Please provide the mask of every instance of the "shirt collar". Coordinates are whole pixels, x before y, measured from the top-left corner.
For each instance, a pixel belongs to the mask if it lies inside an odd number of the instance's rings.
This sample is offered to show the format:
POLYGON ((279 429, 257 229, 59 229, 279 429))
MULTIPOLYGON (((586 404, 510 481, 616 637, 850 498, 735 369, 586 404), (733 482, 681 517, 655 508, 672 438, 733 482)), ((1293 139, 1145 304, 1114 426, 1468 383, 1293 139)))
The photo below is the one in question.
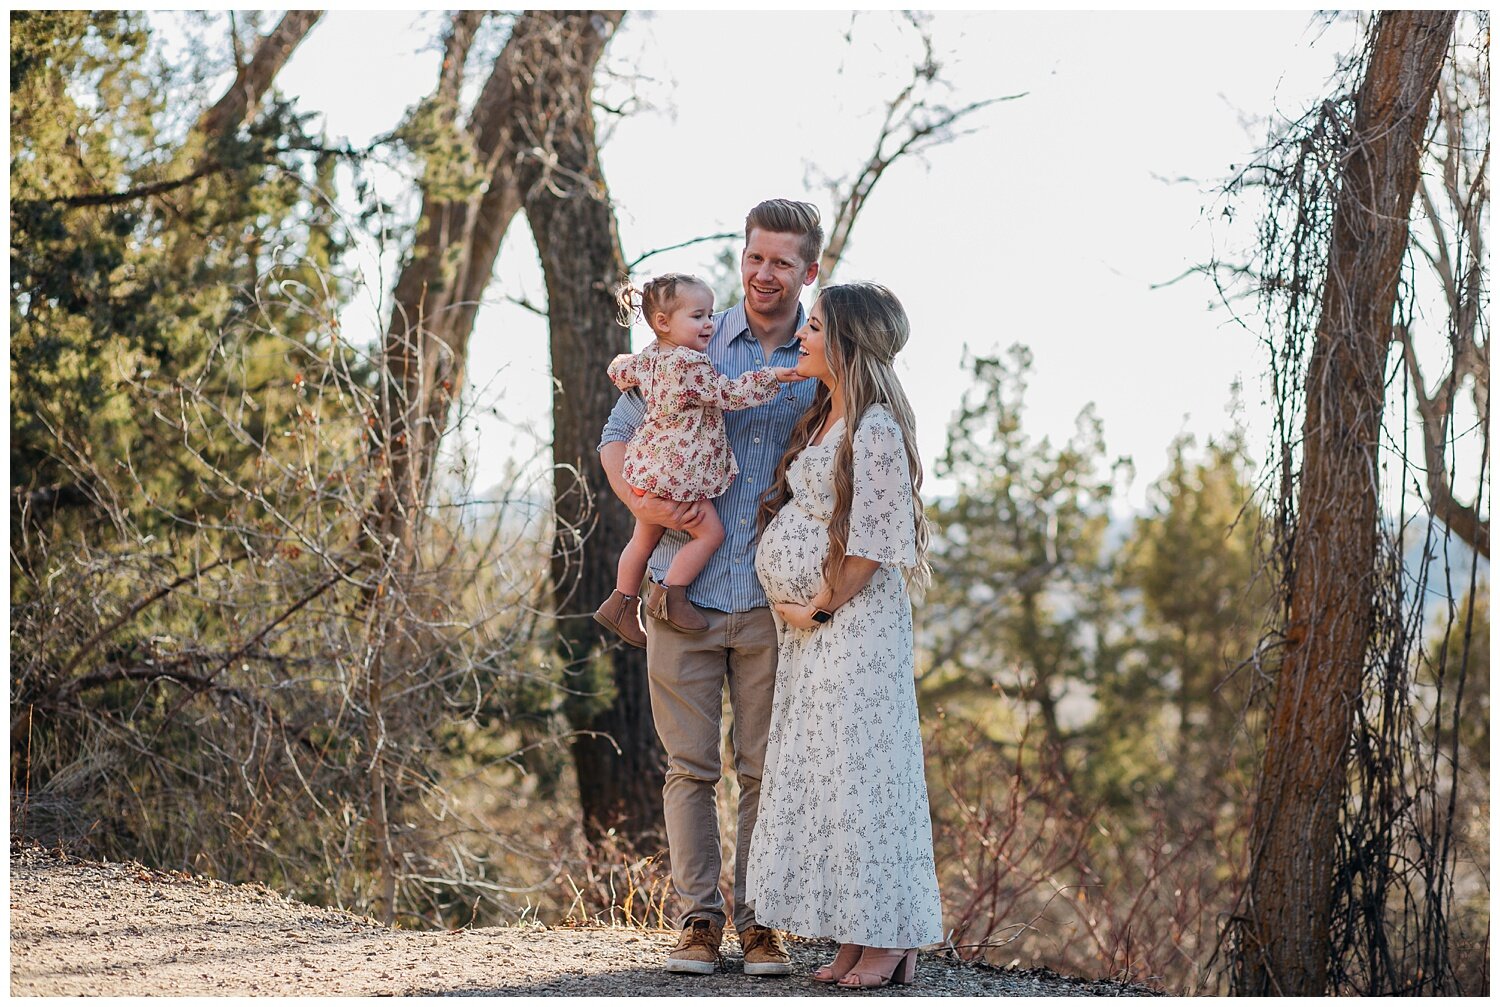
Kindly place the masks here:
MULTIPOLYGON (((730 341, 743 337, 749 339, 753 338, 749 329, 747 316, 742 300, 726 311, 724 317, 724 330, 730 334, 730 341)), ((776 349, 788 348, 798 344, 794 334, 806 324, 806 313, 799 299, 793 335, 789 341, 776 349)))

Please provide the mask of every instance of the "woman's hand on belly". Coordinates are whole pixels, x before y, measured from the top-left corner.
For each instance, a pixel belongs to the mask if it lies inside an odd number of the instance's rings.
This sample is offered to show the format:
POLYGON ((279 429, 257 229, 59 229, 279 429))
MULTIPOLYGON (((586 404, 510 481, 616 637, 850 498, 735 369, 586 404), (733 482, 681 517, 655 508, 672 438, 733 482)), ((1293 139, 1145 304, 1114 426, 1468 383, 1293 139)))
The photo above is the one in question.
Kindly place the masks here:
POLYGON ((815 607, 809 604, 778 603, 773 606, 773 610, 789 625, 799 629, 806 630, 816 628, 819 624, 812 617, 815 607))

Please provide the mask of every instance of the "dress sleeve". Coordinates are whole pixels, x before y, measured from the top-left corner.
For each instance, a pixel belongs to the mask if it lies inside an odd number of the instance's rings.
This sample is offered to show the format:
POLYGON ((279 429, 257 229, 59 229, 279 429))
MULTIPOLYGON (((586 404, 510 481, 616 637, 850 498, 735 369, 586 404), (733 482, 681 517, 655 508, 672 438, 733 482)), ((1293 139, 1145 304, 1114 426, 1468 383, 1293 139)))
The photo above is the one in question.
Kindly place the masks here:
POLYGON ((636 373, 636 357, 632 354, 619 354, 613 358, 608 367, 608 375, 611 381, 623 392, 638 386, 639 382, 636 373))
POLYGON ((690 358, 684 355, 679 386, 680 405, 696 402, 732 411, 754 407, 772 401, 778 393, 779 383, 772 368, 762 368, 750 371, 736 378, 731 378, 716 371, 706 355, 697 354, 690 358))
POLYGON ((903 437, 899 426, 883 407, 875 407, 862 418, 853 439, 853 489, 846 554, 909 568, 916 565, 916 531, 912 488, 903 437))

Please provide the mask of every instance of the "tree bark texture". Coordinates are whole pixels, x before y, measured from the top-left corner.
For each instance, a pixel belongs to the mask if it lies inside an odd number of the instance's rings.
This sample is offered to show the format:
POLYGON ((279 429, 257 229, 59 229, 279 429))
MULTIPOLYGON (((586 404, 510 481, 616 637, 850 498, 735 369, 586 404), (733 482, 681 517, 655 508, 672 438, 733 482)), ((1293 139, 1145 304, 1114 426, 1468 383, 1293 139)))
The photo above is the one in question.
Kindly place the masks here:
POLYGON ((595 841, 612 828, 633 841, 661 829, 664 768, 651 714, 643 651, 621 646, 591 619, 593 610, 614 588, 617 558, 633 531, 629 511, 614 497, 597 461, 597 440, 618 393, 605 373, 612 357, 630 350, 629 331, 618 324, 614 290, 628 276, 608 191, 599 163, 591 98, 595 65, 622 15, 618 12, 530 12, 517 23, 518 53, 532 82, 514 140, 520 159, 518 173, 526 211, 539 251, 547 288, 554 390, 554 505, 556 529, 552 570, 558 623, 558 645, 574 691, 564 709, 575 732, 572 744, 585 831, 595 841))
POLYGON ((1400 266, 1407 246, 1409 213, 1419 177, 1419 157, 1436 84, 1456 16, 1451 12, 1383 12, 1377 21, 1335 207, 1322 309, 1308 366, 1303 451, 1284 659, 1277 686, 1253 822, 1248 904, 1237 985, 1240 994, 1323 995, 1328 981, 1333 860, 1339 812, 1346 784, 1346 756, 1370 633, 1378 519, 1378 455, 1384 380, 1400 266))

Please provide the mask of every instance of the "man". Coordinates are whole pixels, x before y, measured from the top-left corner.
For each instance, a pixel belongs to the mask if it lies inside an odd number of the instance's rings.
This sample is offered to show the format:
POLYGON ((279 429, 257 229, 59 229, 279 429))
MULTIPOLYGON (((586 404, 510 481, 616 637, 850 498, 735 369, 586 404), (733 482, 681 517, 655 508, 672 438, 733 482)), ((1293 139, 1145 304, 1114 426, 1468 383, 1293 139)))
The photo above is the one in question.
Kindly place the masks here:
MULTIPOLYGON (((681 905, 681 936, 666 962, 669 971, 707 974, 715 971, 727 913, 718 886, 721 861, 714 791, 720 776, 720 720, 723 690, 727 683, 733 717, 732 741, 740 792, 732 910, 747 975, 788 975, 792 967, 779 933, 756 924, 752 908, 745 905, 745 866, 757 813, 774 687, 777 646, 776 629, 753 566, 758 504, 786 450, 793 425, 813 399, 816 381, 789 383, 771 404, 724 413, 727 436, 740 470, 729 490, 712 502, 727 533, 724 543, 685 593, 710 624, 705 632, 687 633, 648 615, 647 666, 654 724, 669 758, 663 800, 674 888, 681 905)), ((714 316, 714 333, 706 351, 717 370, 731 377, 765 366, 794 367, 798 360, 796 333, 805 321, 799 293, 816 278, 823 237, 818 211, 808 203, 777 199, 759 204, 748 213, 741 265, 744 300, 714 316)), ((644 405, 636 392, 620 398, 604 429, 598 452, 613 490, 639 520, 669 527, 651 558, 645 610, 654 610, 668 564, 709 502, 687 504, 634 494, 622 475, 626 443, 643 418, 644 405)))

